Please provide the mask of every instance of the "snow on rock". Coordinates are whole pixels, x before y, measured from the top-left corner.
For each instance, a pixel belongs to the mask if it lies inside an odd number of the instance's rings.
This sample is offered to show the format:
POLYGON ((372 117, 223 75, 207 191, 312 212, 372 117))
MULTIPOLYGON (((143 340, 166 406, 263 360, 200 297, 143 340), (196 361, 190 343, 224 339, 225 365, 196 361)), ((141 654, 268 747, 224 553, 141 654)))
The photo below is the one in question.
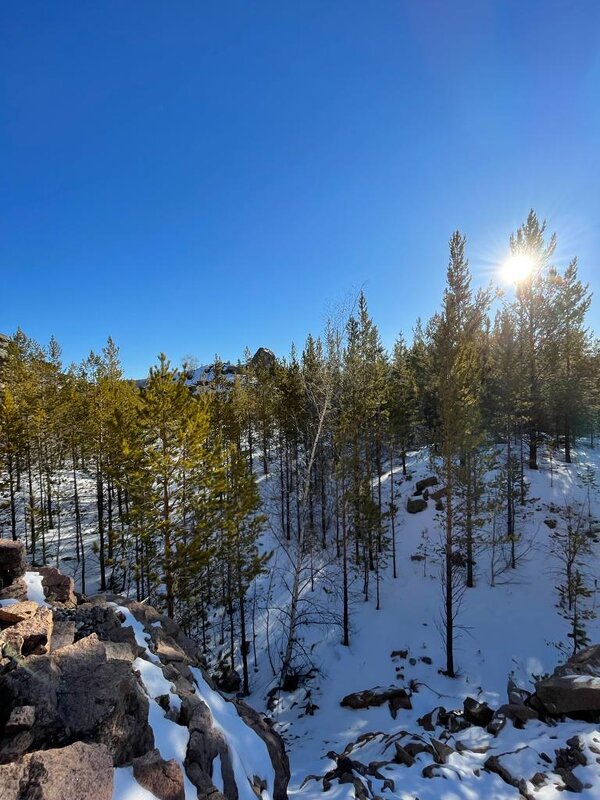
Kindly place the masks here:
POLYGON ((24 578, 27 588, 27 599, 38 603, 39 606, 46 606, 50 605, 46 602, 45 595, 42 583, 43 579, 42 575, 39 572, 27 571, 24 576, 24 578))
POLYGON ((133 768, 129 766, 114 769, 114 774, 113 793, 112 800, 157 800, 156 796, 140 785, 136 780, 133 774, 133 768))
POLYGON ((263 800, 271 800, 274 791, 275 775, 267 747, 262 738, 241 719, 234 704, 225 700, 220 694, 211 688, 198 668, 191 668, 198 690, 199 695, 209 708, 215 725, 224 735, 228 745, 240 800, 256 800, 256 795, 252 786, 253 778, 258 777, 266 781, 267 788, 262 793, 263 800))
POLYGON ((123 615, 125 619, 124 625, 133 628, 135 639, 137 644, 144 649, 149 660, 156 664, 160 664, 160 658, 150 650, 149 646, 151 641, 151 636, 146 632, 143 624, 137 620, 129 608, 111 601, 107 604, 123 615))

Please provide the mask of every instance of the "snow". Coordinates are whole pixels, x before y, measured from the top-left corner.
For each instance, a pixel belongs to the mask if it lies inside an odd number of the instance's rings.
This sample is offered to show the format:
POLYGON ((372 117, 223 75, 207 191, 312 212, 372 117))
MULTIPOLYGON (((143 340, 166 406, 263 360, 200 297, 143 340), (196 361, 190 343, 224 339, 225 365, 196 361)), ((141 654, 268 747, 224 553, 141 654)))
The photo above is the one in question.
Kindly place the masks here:
POLYGON ((114 771, 113 796, 113 800, 156 800, 156 795, 154 795, 138 783, 133 775, 133 767, 117 767, 114 771))
POLYGON ((15 604, 19 602, 17 599, 13 598, 7 598, 9 599, 0 600, 0 607, 8 607, 15 604))
POLYGON ((133 774, 133 768, 129 766, 114 769, 114 774, 113 793, 112 800, 157 800, 156 796, 146 789, 137 782, 133 774))
POLYGON ((46 602, 42 583, 42 575, 37 572, 27 571, 24 576, 24 579, 27 586, 27 600, 34 601, 39 605, 48 607, 48 603, 46 602))
MULTIPOLYGON (((550 507, 583 502, 587 512, 587 492, 578 476, 589 463, 600 473, 600 453, 580 445, 574 454, 577 463, 568 466, 555 459, 551 471, 542 458, 539 471, 525 470, 530 489, 526 507, 517 506, 517 528, 528 548, 516 569, 498 574, 495 587, 490 585, 490 554, 483 550, 476 554, 476 586, 464 594, 455 653, 460 676, 452 681, 437 672, 445 666, 439 628, 441 600, 438 557, 434 551, 439 541, 440 524, 431 500, 426 511, 409 516, 404 507, 416 481, 432 473, 426 451, 408 454, 409 481, 402 482, 398 464, 394 466, 398 579, 392 579, 390 564, 385 568, 381 588, 381 610, 376 611, 373 599, 363 603, 358 580, 353 588, 350 647, 341 646, 340 627, 301 629, 302 643, 319 670, 298 692, 280 695, 278 706, 270 713, 289 750, 292 774, 289 796, 310 800, 323 799, 321 782, 309 781, 300 789, 307 774, 322 775, 335 764, 324 755, 331 750, 340 753, 362 734, 377 731, 394 736, 404 730, 426 736, 416 719, 438 705, 460 709, 466 696, 478 697, 496 707, 506 702, 506 686, 509 673, 518 685, 531 690, 535 676, 550 672, 566 658, 561 646, 568 645, 567 624, 556 611, 557 564, 548 548, 550 532, 543 519, 557 516, 550 507), (408 686, 414 679, 421 687, 412 697, 413 711, 400 711, 393 721, 386 706, 359 712, 339 707, 339 701, 346 693, 392 683, 408 686), (392 650, 407 648, 418 663, 389 658, 392 650), (307 689, 318 709, 312 717, 302 713, 307 689), (428 541, 426 562, 410 560, 424 541, 428 541), (418 660, 425 654, 434 660, 431 666, 418 660)), ((597 726, 567 722, 553 729, 531 721, 521 732, 508 725, 496 739, 476 728, 453 737, 474 746, 486 744, 492 748, 486 755, 467 753, 452 756, 442 770, 448 779, 423 780, 420 769, 430 761, 422 755, 413 769, 394 764, 383 773, 396 781, 396 792, 384 791, 376 779, 372 784, 382 797, 427 800, 505 800, 519 797, 517 791, 489 773, 472 774, 490 755, 511 752, 510 763, 528 771, 542 750, 550 755, 575 733, 597 748, 600 744, 597 726)), ((276 462, 268 476, 259 476, 260 489, 271 523, 264 536, 263 549, 275 551, 269 565, 269 574, 259 582, 256 616, 256 664, 250 654, 251 694, 247 702, 265 713, 267 692, 276 684, 267 655, 269 645, 276 664, 279 645, 276 618, 289 599, 284 583, 289 579, 289 564, 270 530, 278 524, 279 477, 276 462)), ((79 473, 77 477, 86 550, 86 593, 98 590, 98 559, 93 546, 96 541, 95 486, 92 477, 79 473)), ((60 543, 48 531, 47 546, 50 557, 81 586, 81 565, 75 559, 74 524, 65 514, 60 543)), ((150 715, 166 750, 181 752, 181 741, 153 698, 150 715)), ((574 770, 583 783, 592 785, 580 795, 587 800, 600 797, 600 784, 595 755, 590 753, 588 766, 574 770)), ((159 660, 150 649, 150 636, 127 608, 115 605, 130 626, 148 661, 157 665, 159 660)), ((363 762, 392 757, 381 737, 351 752, 351 756, 363 762)), ((314 591, 305 596, 339 614, 339 598, 326 591, 326 581, 317 580, 314 591)), ((38 573, 29 573, 28 597, 45 603, 38 573)), ((556 800, 564 795, 556 790, 558 776, 551 777, 550 784, 535 793, 542 800, 556 800)), ((334 783, 327 796, 334 799, 352 797, 352 788, 334 783)), ((58 477, 65 498, 72 494, 72 480, 67 470, 58 477)), ((600 619, 587 622, 590 640, 600 642, 600 619)), ((591 501, 593 518, 600 518, 599 492, 593 487, 591 501)), ((235 725, 226 717, 225 736, 237 744, 235 725)), ((389 500, 390 473, 382 481, 384 504, 389 500)), ((594 543, 588 566, 594 570, 600 548, 594 543)), ((599 595, 592 579, 592 605, 598 613, 599 595)), ((211 688, 198 685, 210 708, 211 688)), ((218 694, 213 715, 217 723, 222 700, 218 694)), ((218 781, 221 769, 215 760, 213 780, 218 781)), ((240 754, 238 765, 241 774, 248 775, 240 754)), ((255 741, 249 745, 250 757, 255 758, 255 741)), ((7 521, 6 511, 0 508, 0 520, 7 521)), ((145 674, 150 686, 156 678, 145 674)), ((133 595, 136 586, 124 587, 133 595)), ((244 757, 248 747, 239 745, 244 757)))
POLYGON ((209 708, 215 725, 224 735, 227 741, 240 800, 257 800, 251 782, 254 775, 267 781, 267 789, 261 793, 264 800, 269 800, 273 796, 275 775, 266 744, 239 716, 234 704, 225 700, 221 695, 209 686, 198 668, 191 668, 200 696, 209 708))
MULTIPOLYGON (((429 738, 416 720, 439 705, 460 709, 467 695, 489 703, 494 709, 507 702, 507 681, 510 674, 518 686, 531 690, 536 676, 549 673, 566 658, 564 648, 569 646, 567 623, 556 613, 558 565, 549 548, 550 531, 543 520, 556 515, 549 507, 583 502, 587 513, 586 491, 578 478, 587 463, 592 463, 600 475, 600 453, 581 447, 572 466, 554 461, 552 475, 542 459, 541 469, 525 473, 531 489, 525 507, 517 505, 517 529, 522 535, 522 556, 515 570, 507 569, 490 586, 490 553, 481 549, 476 555, 476 586, 465 593, 457 623, 459 628, 454 650, 460 675, 452 680, 437 672, 445 667, 443 643, 439 628, 442 600, 439 559, 435 551, 440 538, 440 521, 431 500, 426 511, 412 515, 405 510, 416 481, 432 473, 427 452, 409 454, 410 481, 402 481, 399 465, 394 466, 398 578, 394 580, 388 563, 381 586, 381 609, 377 612, 373 599, 363 602, 358 579, 354 588, 355 600, 351 609, 351 646, 342 647, 340 627, 301 629, 302 647, 311 654, 319 672, 295 693, 280 693, 275 711, 267 711, 266 696, 275 683, 267 655, 266 618, 270 617, 271 651, 276 654, 280 641, 274 638, 274 616, 290 600, 285 585, 290 566, 270 530, 264 536, 264 549, 275 551, 258 595, 267 596, 256 623, 258 663, 251 659, 252 693, 248 701, 260 711, 270 713, 288 748, 291 768, 290 796, 310 800, 323 800, 322 782, 311 780, 302 785, 307 775, 323 775, 336 764, 325 755, 329 751, 341 752, 363 734, 381 731, 383 736, 353 750, 349 756, 363 763, 393 758, 393 745, 386 749, 383 735, 398 736, 402 730, 429 738), (342 696, 375 686, 395 683, 406 687, 413 681, 420 685, 412 697, 413 711, 400 710, 393 721, 387 706, 360 711, 339 707, 342 696), (410 560, 424 541, 427 541, 427 562, 410 560), (312 716, 303 713, 308 689, 311 702, 319 707, 312 716), (409 649, 407 660, 390 658, 392 650, 409 649), (430 666, 419 660, 424 655, 434 660, 430 666)), ((574 735, 600 738, 598 726, 567 722, 555 728, 530 721, 523 730, 514 729, 509 722, 497 739, 476 727, 450 738, 452 748, 457 741, 491 747, 485 755, 474 753, 454 754, 439 772, 448 778, 424 779, 420 771, 432 758, 421 755, 413 769, 391 763, 382 773, 395 781, 395 792, 386 791, 379 780, 372 778, 374 794, 406 800, 466 800, 520 798, 517 790, 481 768, 490 755, 519 751, 507 758, 515 769, 548 772, 553 768, 537 758, 543 750, 554 759, 554 751, 574 735)), ((262 497, 276 527, 279 481, 276 464, 261 483, 262 497)), ((589 800, 600 797, 600 774, 595 755, 589 756, 589 766, 575 770, 583 783, 593 786, 581 795, 589 800)), ((311 601, 339 613, 339 600, 328 591, 326 583, 317 581, 314 592, 306 591, 311 601)), ((535 795, 542 800, 558 800, 560 777, 550 774, 551 783, 535 795)), ((334 782, 326 796, 337 800, 354 797, 353 787, 334 782)), ((588 621, 590 640, 600 642, 600 620, 588 621)), ((390 473, 383 477, 383 502, 390 498, 390 473)), ((600 518, 598 491, 593 490, 592 516, 600 518)), ((600 552, 595 543, 590 568, 600 552)), ((600 597, 591 599, 595 608, 600 597)))
MULTIPOLYGON (((197 800, 197 791, 187 776, 184 765, 189 739, 189 732, 187 728, 167 718, 163 710, 156 700, 159 696, 168 694, 172 710, 180 711, 181 700, 173 690, 173 686, 164 676, 159 658, 148 649, 150 637, 145 631, 142 623, 138 622, 129 609, 114 603, 109 604, 125 616, 125 624, 133 628, 136 641, 146 652, 151 661, 137 657, 133 663, 133 668, 139 672, 142 683, 149 697, 149 713, 148 720, 153 732, 155 745, 164 760, 174 759, 179 763, 184 777, 184 786, 185 800, 197 800)), ((139 800, 136 794, 126 794, 122 797, 114 789, 113 800, 139 800)), ((132 775, 129 784, 124 784, 126 792, 132 792, 137 784, 132 775), (131 781, 135 783, 132 790, 131 781)), ((153 796, 147 793, 140 796, 140 800, 153 796)), ((123 777, 123 782, 128 779, 123 777)))

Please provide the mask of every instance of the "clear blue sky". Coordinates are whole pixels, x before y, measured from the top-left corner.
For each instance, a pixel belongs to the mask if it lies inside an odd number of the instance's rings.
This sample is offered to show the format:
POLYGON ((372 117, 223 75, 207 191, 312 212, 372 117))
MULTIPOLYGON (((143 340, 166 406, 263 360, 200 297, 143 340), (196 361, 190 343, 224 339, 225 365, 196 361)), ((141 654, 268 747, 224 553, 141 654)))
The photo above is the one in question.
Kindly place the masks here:
MULTIPOLYGON (((235 361, 247 346, 267 345, 280 354, 319 328, 331 307, 363 285, 386 345, 402 330, 409 333, 417 315, 428 317, 439 303, 444 282, 448 237, 456 227, 466 232, 476 282, 487 282, 505 253, 508 236, 533 206, 559 234, 559 262, 578 253, 582 276, 600 289, 600 2, 596 0, 349 1, 343 0, 172 2, 6 1, 0 7, 0 331, 13 332, 18 324, 42 342, 55 333, 68 360, 80 358, 111 334, 120 346, 127 374, 141 375, 162 349, 176 362, 190 352, 207 362, 216 352, 235 361)), ((592 320, 599 330, 600 296, 592 320)))

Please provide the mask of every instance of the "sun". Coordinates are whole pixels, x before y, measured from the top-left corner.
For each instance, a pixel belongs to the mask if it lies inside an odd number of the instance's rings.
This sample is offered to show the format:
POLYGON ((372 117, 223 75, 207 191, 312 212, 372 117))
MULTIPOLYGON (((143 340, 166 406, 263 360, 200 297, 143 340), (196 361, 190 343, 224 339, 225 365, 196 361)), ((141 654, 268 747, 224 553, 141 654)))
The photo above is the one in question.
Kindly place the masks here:
POLYGON ((510 283, 518 283, 527 279, 533 272, 535 268, 535 262, 532 257, 524 253, 519 253, 511 256, 502 267, 502 275, 505 280, 510 283))

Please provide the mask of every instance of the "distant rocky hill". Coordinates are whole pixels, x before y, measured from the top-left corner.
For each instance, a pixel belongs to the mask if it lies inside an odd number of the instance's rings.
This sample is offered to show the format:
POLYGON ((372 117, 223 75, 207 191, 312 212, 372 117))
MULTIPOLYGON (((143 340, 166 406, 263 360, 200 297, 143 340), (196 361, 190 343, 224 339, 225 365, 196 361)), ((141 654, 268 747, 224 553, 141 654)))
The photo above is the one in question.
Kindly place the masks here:
POLYGON ((77 597, 72 580, 50 566, 27 572, 22 543, 0 540, 0 800, 117 800, 142 797, 163 800, 285 800, 290 770, 282 742, 266 720, 238 699, 228 701, 217 692, 204 672, 196 645, 181 632, 176 623, 147 605, 116 596, 77 597))

